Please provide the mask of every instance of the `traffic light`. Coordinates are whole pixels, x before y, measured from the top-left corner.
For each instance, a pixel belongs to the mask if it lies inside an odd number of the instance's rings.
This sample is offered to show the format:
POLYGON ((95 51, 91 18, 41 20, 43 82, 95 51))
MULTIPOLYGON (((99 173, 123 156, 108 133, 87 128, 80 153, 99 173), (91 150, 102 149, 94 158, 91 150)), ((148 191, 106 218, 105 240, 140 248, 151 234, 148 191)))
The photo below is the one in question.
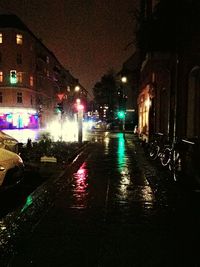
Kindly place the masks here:
POLYGON ((58 102, 55 108, 56 113, 63 113, 63 104, 61 101, 59 104, 58 102))
POLYGON ((17 74, 16 70, 11 70, 10 73, 10 83, 12 84, 16 84, 17 82, 17 74))
POLYGON ((118 111, 117 115, 119 119, 124 119, 125 117, 125 112, 123 110, 119 110, 121 111, 118 111))

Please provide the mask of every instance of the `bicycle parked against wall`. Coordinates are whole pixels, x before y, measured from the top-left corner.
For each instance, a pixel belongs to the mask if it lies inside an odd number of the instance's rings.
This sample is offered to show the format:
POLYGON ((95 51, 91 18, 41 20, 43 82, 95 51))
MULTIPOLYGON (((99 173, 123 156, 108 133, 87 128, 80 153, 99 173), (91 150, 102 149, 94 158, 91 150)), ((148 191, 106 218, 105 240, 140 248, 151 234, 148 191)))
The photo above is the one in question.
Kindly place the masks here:
POLYGON ((164 163, 163 167, 164 166, 168 166, 169 170, 171 173, 174 181, 177 181, 181 173, 182 169, 182 164, 180 152, 181 139, 180 141, 177 137, 173 142, 164 149, 163 153, 162 160, 164 163))
POLYGON ((170 143, 168 142, 168 138, 167 138, 161 133, 157 133, 154 140, 149 144, 149 155, 152 160, 160 159, 159 160, 160 162, 163 167, 168 167, 172 175, 174 181, 177 181, 182 169, 181 162, 181 158, 179 148, 180 141, 176 140, 170 143))
POLYGON ((169 147, 168 137, 162 133, 157 133, 155 134, 155 138, 151 143, 150 141, 149 148, 149 155, 152 160, 154 160, 159 159, 161 164, 163 167, 167 166, 169 162, 169 158, 167 158, 164 152, 165 152, 166 148, 170 148, 169 147))
POLYGON ((149 143, 149 155, 152 160, 155 160, 161 156, 162 151, 164 147, 164 134, 162 133, 156 133, 153 140, 149 143))

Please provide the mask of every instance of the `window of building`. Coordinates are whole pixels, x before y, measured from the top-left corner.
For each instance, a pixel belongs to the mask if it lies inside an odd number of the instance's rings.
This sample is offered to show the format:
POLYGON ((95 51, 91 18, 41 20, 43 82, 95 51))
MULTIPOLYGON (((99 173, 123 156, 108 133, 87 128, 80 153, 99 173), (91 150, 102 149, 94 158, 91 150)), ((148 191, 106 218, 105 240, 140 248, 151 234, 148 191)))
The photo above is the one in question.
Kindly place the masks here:
POLYGON ((16 43, 20 45, 22 45, 23 41, 23 37, 22 34, 16 34, 16 43))
POLYGON ((22 83, 23 79, 23 77, 22 72, 18 72, 17 75, 17 81, 18 83, 22 83))
POLYGON ((23 103, 22 98, 22 93, 21 92, 17 92, 17 103, 23 103))
POLYGON ((49 56, 46 56, 46 61, 49 65, 49 56))
POLYGON ((0 103, 3 103, 3 94, 4 93, 0 92, 0 103))
POLYGON ((3 73, 4 72, 0 71, 0 82, 3 82, 3 73))
POLYGON ((22 64, 22 54, 21 53, 17 53, 17 61, 16 59, 17 63, 18 64, 22 64))
POLYGON ((33 84, 33 76, 30 76, 30 86, 33 86, 34 82, 33 84))
POLYGON ((3 35, 4 34, 0 33, 0 43, 3 43, 3 35))
POLYGON ((12 84, 16 84, 17 82, 17 74, 16 70, 11 70, 10 73, 10 83, 12 84))
POLYGON ((33 104, 33 96, 31 94, 31 99, 30 100, 32 106, 33 104))

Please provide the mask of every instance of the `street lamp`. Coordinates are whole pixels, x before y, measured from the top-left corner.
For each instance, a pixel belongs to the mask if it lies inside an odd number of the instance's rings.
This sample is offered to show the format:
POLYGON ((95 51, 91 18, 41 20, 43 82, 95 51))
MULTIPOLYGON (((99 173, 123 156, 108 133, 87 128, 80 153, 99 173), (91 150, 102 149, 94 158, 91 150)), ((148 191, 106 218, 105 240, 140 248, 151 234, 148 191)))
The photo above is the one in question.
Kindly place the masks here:
POLYGON ((126 76, 122 76, 121 79, 122 84, 123 83, 127 83, 127 77, 126 76))
POLYGON ((82 143, 82 138, 83 122, 83 113, 84 107, 81 103, 81 101, 78 97, 78 99, 76 99, 77 116, 78 126, 78 142, 81 143, 82 143))
POLYGON ((81 104, 80 99, 77 99, 76 102, 78 114, 78 142, 81 143, 82 143, 82 139, 83 125, 83 114, 84 106, 81 104))
POLYGON ((79 92, 80 90, 80 86, 78 85, 76 86, 75 87, 75 92, 79 92))

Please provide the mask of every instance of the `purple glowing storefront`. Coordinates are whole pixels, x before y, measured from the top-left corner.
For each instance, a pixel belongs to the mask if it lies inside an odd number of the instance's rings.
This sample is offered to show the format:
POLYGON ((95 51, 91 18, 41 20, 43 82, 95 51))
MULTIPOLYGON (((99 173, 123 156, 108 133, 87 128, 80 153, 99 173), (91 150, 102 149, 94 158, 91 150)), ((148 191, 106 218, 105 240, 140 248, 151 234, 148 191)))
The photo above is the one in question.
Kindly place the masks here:
POLYGON ((0 110, 0 129, 22 129, 26 128, 31 129, 38 128, 39 126, 39 119, 36 110, 29 108, 16 108, 18 107, 13 108, 5 107, 1 107, 0 110))

